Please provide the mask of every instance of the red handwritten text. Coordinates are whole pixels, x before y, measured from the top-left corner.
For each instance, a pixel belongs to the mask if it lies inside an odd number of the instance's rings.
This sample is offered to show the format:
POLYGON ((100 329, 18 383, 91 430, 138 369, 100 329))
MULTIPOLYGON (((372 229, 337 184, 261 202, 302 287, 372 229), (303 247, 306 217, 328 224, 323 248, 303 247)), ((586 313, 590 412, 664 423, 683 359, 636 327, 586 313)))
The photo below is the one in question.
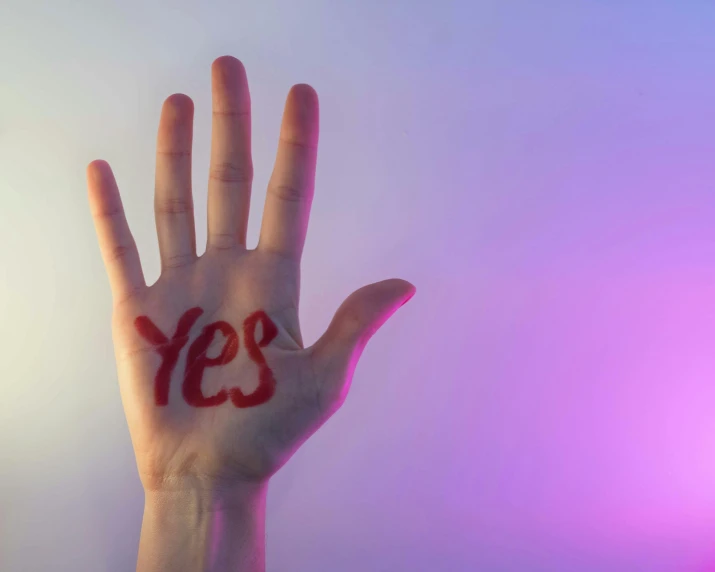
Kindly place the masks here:
MULTIPOLYGON (((258 310, 247 317, 242 325, 245 343, 250 359, 259 366, 259 385, 252 393, 246 394, 238 387, 220 389, 215 395, 205 396, 200 385, 206 368, 228 364, 238 355, 239 339, 236 331, 227 321, 218 321, 205 325, 202 331, 189 347, 182 387, 182 394, 187 404, 196 407, 215 407, 230 400, 237 408, 245 408, 259 405, 269 400, 275 392, 276 380, 260 349, 268 345, 278 334, 278 328, 264 310, 258 310), (215 336, 219 331, 227 338, 218 357, 209 358, 206 354, 215 336), (259 342, 254 339, 258 322, 262 324, 262 336, 259 342)), ((170 378, 179 357, 180 352, 189 339, 189 331, 203 312, 202 308, 194 307, 184 313, 179 320, 176 331, 171 340, 146 316, 137 317, 134 323, 139 334, 153 345, 163 360, 156 374, 154 392, 156 406, 168 405, 170 378)))
POLYGON ((259 385, 253 393, 246 395, 237 387, 232 388, 230 392, 231 400, 236 407, 242 408, 256 406, 269 400, 274 393, 276 383, 271 370, 268 366, 260 348, 268 345, 278 334, 277 327, 264 311, 260 310, 250 315, 244 322, 243 327, 245 344, 251 360, 259 365, 259 385), (261 341, 257 343, 255 339, 256 326, 260 320, 262 324, 263 332, 261 341))
POLYGON ((189 339, 188 332, 203 312, 202 308, 196 307, 184 313, 179 320, 176 331, 170 341, 147 316, 140 316, 136 318, 134 324, 140 335, 154 346, 162 358, 162 362, 155 377, 155 401, 158 406, 168 405, 170 376, 178 360, 180 351, 189 339))

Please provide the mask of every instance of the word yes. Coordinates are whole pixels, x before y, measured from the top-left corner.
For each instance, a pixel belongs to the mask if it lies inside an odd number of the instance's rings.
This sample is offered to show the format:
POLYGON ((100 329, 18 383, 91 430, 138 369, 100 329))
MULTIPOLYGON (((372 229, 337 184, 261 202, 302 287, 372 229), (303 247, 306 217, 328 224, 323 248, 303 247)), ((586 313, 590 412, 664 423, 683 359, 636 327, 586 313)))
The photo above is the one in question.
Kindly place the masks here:
MULTIPOLYGON (((242 325, 245 343, 250 359, 259 366, 259 384, 256 390, 249 394, 244 394, 238 386, 229 389, 223 388, 213 396, 204 396, 201 385, 204 370, 208 367, 214 367, 227 364, 236 357, 239 347, 239 339, 236 331, 227 321, 217 321, 206 325, 189 348, 182 387, 182 395, 188 404, 195 407, 212 407, 220 405, 230 400, 237 408, 245 408, 259 405, 268 401, 274 394, 276 382, 272 372, 268 366, 260 348, 268 345, 279 334, 276 325, 263 310, 258 310, 247 317, 242 325), (227 339, 218 357, 207 358, 206 353, 215 335, 219 330, 227 339), (260 342, 255 341, 255 331, 259 320, 262 324, 263 334, 260 342)), ((170 380, 171 374, 175 367, 181 350, 189 340, 189 331, 204 311, 198 306, 186 311, 179 320, 175 333, 170 340, 147 316, 140 316, 135 319, 134 324, 139 334, 154 346, 162 361, 155 377, 154 394, 156 406, 164 406, 168 404, 170 380)))

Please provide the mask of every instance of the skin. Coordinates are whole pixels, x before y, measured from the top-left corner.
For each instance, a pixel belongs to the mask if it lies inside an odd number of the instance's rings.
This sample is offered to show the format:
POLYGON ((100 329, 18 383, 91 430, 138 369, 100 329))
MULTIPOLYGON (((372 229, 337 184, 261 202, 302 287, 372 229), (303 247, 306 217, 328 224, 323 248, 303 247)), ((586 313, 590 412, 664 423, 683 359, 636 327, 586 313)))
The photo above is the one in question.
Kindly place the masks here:
POLYGON ((112 331, 121 397, 146 499, 137 570, 265 570, 265 503, 268 480, 344 402, 358 360, 370 338, 399 307, 414 295, 416 287, 402 279, 390 279, 367 285, 352 293, 338 309, 326 331, 311 347, 304 347, 298 316, 301 259, 314 191, 319 121, 317 92, 307 84, 293 85, 288 94, 281 124, 277 155, 267 190, 258 245, 254 250, 245 248, 252 179, 250 95, 244 65, 232 56, 221 56, 212 63, 212 133, 208 193, 208 227, 205 253, 197 257, 191 182, 193 102, 187 95, 173 94, 163 102, 157 140, 154 205, 161 264, 160 278, 147 287, 137 249, 127 222, 114 176, 107 162, 97 159, 87 166, 88 199, 113 297, 112 331), (163 401, 157 398, 157 377, 162 366, 168 391, 163 401), (177 330, 184 315, 183 331, 177 330))

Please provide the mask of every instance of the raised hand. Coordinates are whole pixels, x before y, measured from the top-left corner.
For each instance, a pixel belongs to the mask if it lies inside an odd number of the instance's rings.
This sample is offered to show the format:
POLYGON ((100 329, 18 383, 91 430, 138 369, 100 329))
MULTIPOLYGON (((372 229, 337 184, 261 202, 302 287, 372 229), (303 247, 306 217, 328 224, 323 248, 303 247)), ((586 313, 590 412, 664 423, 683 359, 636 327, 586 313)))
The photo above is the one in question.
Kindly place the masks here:
POLYGON ((208 195, 208 227, 205 253, 197 257, 191 183, 193 100, 177 93, 166 99, 162 108, 157 144, 154 204, 162 273, 153 286, 146 285, 135 242, 127 224, 114 175, 106 162, 97 159, 87 166, 89 202, 114 301, 112 327, 120 390, 142 483, 146 491, 230 489, 241 484, 266 482, 310 435, 340 407, 346 396, 358 358, 374 332, 416 291, 408 281, 392 279, 365 286, 346 298, 324 334, 312 347, 304 348, 298 320, 301 259, 313 196, 318 142, 318 99, 315 90, 306 84, 293 85, 286 101, 275 165, 269 182, 258 246, 253 250, 245 248, 252 178, 250 97, 244 67, 239 60, 225 55, 212 64, 213 120, 208 195))

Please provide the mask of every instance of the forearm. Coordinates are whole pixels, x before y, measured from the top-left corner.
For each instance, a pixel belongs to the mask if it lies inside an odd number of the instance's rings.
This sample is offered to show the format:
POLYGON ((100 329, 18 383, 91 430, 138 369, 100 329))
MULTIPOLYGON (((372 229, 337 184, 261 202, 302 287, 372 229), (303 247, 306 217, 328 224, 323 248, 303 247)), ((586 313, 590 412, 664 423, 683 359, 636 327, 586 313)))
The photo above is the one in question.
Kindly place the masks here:
POLYGON ((265 572, 265 516, 267 483, 226 493, 187 491, 171 492, 146 492, 137 566, 137 572, 265 572))

